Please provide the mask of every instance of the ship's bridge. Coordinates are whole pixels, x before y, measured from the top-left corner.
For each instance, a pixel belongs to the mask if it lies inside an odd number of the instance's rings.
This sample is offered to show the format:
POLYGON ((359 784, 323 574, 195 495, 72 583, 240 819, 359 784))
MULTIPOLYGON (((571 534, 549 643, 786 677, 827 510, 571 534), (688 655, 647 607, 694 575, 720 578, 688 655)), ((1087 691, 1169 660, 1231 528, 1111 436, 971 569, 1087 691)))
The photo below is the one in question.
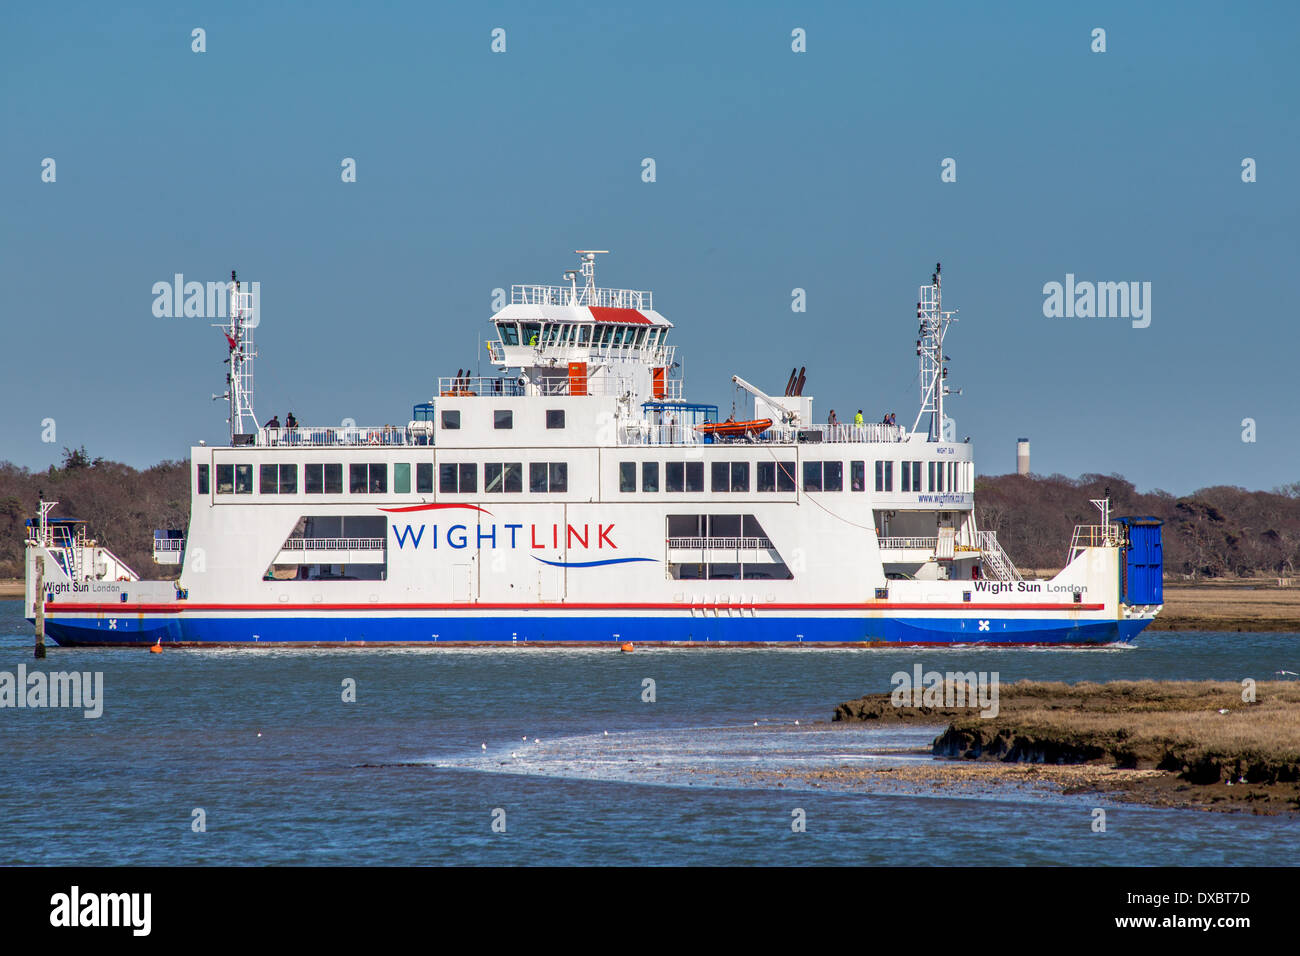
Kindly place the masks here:
POLYGON ((676 375, 675 348, 665 343, 672 324, 653 309, 653 294, 649 291, 595 287, 594 258, 598 251, 580 251, 581 268, 564 273, 569 285, 513 285, 510 302, 490 319, 495 335, 486 343, 490 361, 503 370, 519 369, 518 377, 507 381, 451 379, 439 382, 440 393, 574 395, 632 396, 636 399, 678 400, 682 397, 682 380, 676 375))

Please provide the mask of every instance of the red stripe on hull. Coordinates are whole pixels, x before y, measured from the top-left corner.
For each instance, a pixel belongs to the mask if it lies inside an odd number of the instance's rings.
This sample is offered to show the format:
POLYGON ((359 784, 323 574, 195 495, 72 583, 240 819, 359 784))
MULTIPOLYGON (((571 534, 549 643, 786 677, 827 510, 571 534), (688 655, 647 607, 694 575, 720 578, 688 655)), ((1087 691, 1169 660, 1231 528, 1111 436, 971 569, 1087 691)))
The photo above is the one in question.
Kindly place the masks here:
POLYGON ((455 610, 464 611, 484 610, 555 611, 578 610, 709 610, 878 611, 919 610, 940 611, 963 610, 976 614, 986 611, 1095 611, 1106 609, 1104 604, 1069 604, 879 603, 865 604, 725 603, 690 604, 682 602, 668 603, 468 603, 358 603, 336 604, 305 603, 211 604, 182 602, 167 604, 95 604, 67 602, 45 604, 47 611, 98 613, 180 613, 184 611, 349 611, 455 610))

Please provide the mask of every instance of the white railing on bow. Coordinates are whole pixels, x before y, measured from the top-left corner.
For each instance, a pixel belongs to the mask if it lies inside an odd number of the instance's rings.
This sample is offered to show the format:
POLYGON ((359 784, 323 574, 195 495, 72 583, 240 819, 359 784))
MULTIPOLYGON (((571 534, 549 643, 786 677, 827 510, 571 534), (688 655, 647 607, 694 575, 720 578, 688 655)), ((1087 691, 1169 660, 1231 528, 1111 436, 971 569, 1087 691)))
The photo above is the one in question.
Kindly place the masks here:
POLYGON ((1072 537, 1069 555, 1067 563, 1075 558, 1085 547, 1106 547, 1111 548, 1118 547, 1122 540, 1121 526, 1114 524, 1107 525, 1076 525, 1072 537))
POLYGON ((652 292, 633 290, 543 285, 512 285, 512 304, 626 308, 653 310, 652 292))
POLYGON ((155 553, 162 552, 179 552, 184 550, 184 539, 176 538, 155 538, 153 549, 155 553))
POLYGON ((413 429, 408 426, 390 426, 302 426, 291 428, 264 428, 255 435, 255 445, 260 447, 285 446, 397 446, 420 444, 425 435, 424 429, 413 429))

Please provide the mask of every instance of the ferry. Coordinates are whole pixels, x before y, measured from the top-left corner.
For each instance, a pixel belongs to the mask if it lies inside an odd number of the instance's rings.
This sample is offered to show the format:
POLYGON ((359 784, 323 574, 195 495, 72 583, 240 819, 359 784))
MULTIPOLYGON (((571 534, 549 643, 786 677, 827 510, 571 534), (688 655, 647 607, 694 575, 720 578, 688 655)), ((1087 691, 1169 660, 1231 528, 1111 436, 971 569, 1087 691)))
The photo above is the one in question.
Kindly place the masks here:
POLYGON ((1060 574, 1027 580, 974 514, 974 449, 945 429, 948 365, 944 342, 956 312, 943 310, 941 269, 920 287, 915 310, 920 399, 913 423, 816 421, 803 369, 769 392, 733 376, 739 406, 723 421, 717 405, 688 401, 669 323, 649 292, 596 286, 596 250, 582 250, 560 285, 517 285, 494 316, 484 355, 493 373, 445 375, 404 424, 366 427, 259 422, 253 408, 254 304, 233 273, 224 332, 230 443, 191 447, 189 527, 154 531, 154 560, 181 568, 175 580, 146 580, 88 534, 84 521, 53 516, 54 502, 43 502, 26 535, 27 612, 57 644, 68 646, 674 645, 1108 645, 1130 641, 1162 607, 1160 521, 1144 517, 1111 517, 1109 500, 1097 500, 1100 521, 1075 528, 1060 574))

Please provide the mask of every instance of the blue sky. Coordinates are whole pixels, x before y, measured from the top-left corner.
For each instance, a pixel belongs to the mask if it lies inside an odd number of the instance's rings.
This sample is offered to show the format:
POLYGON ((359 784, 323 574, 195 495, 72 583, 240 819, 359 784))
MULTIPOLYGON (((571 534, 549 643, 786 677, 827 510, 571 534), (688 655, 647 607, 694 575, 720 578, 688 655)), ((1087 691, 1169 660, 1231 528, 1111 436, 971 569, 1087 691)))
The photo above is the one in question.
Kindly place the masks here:
POLYGON ((155 318, 151 286, 174 276, 217 281, 234 269, 263 285, 256 400, 260 419, 292 409, 304 423, 402 423, 442 376, 479 361, 494 287, 559 280, 577 248, 609 248, 596 273, 603 285, 652 289, 685 360, 688 397, 730 407, 732 373, 779 392, 792 365, 806 365, 816 412, 895 412, 910 423, 916 406, 915 289, 943 261, 946 305, 961 309, 948 341, 951 382, 965 391, 948 405, 983 474, 1013 470, 1016 437, 1030 437, 1036 473, 1110 472, 1175 494, 1218 483, 1265 489, 1300 479, 1293 379, 1298 334, 1290 303, 1298 249, 1297 32, 1296 4, 673 4, 324 4, 29 5, 7 9, 0 39, 0 280, 4 284, 6 374, 0 378, 0 459, 43 468, 67 445, 137 465, 185 455, 191 443, 224 439, 222 337, 202 319, 155 318), (1151 282, 1151 326, 1136 330, 1127 319, 1045 318, 1043 284, 1078 280, 1151 282), (357 183, 340 181, 342 158, 356 158, 357 183), (807 313, 791 313, 793 288, 806 289, 807 313), (957 182, 939 181, 944 158, 957 160, 957 182), (1242 183, 1242 158, 1256 160, 1258 182, 1242 183), (491 30, 506 29, 506 53, 491 52, 491 30), (206 29, 206 53, 191 52, 193 28, 206 29), (807 53, 791 52, 794 28, 806 29, 807 53), (1106 53, 1091 52, 1093 28, 1106 29, 1106 53), (43 158, 56 160, 57 182, 41 182, 43 158), (642 158, 655 158, 656 182, 642 182, 642 158), (1255 420, 1257 441, 1242 442, 1242 419, 1255 420), (41 442, 44 418, 56 421, 56 442, 41 442))

